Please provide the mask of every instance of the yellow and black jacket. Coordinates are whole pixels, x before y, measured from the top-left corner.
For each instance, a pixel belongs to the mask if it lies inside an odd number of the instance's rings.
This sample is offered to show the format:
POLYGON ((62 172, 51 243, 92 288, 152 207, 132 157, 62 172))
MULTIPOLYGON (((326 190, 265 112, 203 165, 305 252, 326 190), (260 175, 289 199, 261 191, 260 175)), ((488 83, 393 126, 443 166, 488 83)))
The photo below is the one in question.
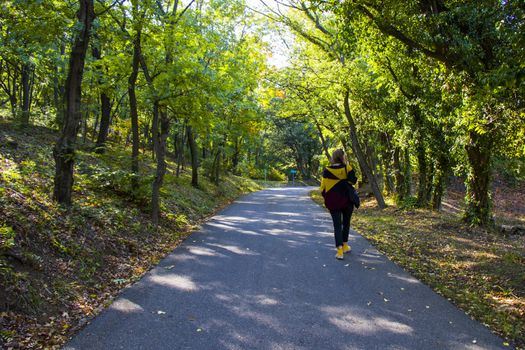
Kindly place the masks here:
POLYGON ((325 168, 322 175, 320 190, 324 198, 326 207, 330 210, 339 210, 348 206, 353 205, 359 206, 359 203, 354 203, 355 201, 351 199, 355 191, 351 185, 355 184, 358 181, 354 171, 350 165, 340 164, 335 164, 325 168))

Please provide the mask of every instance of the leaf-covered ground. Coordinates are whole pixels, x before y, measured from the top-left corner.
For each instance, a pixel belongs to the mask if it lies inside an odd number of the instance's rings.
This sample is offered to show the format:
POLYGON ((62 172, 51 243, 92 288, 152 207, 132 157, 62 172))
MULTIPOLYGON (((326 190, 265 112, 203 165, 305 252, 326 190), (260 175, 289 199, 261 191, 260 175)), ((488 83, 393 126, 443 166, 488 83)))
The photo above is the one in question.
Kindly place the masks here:
POLYGON ((151 226, 148 211, 151 179, 153 170, 150 152, 141 160, 142 178, 139 191, 131 191, 129 167, 129 151, 112 147, 106 155, 96 155, 86 149, 78 152, 76 162, 73 207, 67 212, 52 201, 54 166, 52 147, 58 135, 48 129, 36 127, 24 130, 15 130, 11 124, 0 123, 0 348, 27 349, 57 348, 103 308, 121 289, 139 278, 182 241, 199 222, 240 195, 260 188, 258 184, 242 178, 232 176, 224 177, 219 187, 210 184, 201 176, 201 189, 191 188, 188 170, 178 177, 173 174, 174 164, 170 163, 162 191, 162 219, 158 229, 151 226))
MULTIPOLYGON (((490 231, 465 225, 457 214, 419 209, 403 210, 391 204, 387 209, 378 210, 374 199, 367 199, 353 215, 351 226, 390 258, 440 294, 447 298, 472 317, 483 323, 502 336, 508 339, 508 345, 525 350, 525 236, 504 236, 496 231, 490 231)), ((505 212, 507 221, 522 222, 524 216, 513 214, 496 202, 496 215, 505 212)), ((507 192, 507 198, 499 198, 500 202, 515 202, 523 193, 500 188, 500 192, 507 192)), ((459 200, 451 198, 461 196, 452 190, 447 199, 448 204, 456 208, 461 205, 459 200)), ((318 203, 322 203, 322 198, 318 191, 313 191, 312 196, 318 203)), ((521 201, 520 208, 524 207, 521 201)))

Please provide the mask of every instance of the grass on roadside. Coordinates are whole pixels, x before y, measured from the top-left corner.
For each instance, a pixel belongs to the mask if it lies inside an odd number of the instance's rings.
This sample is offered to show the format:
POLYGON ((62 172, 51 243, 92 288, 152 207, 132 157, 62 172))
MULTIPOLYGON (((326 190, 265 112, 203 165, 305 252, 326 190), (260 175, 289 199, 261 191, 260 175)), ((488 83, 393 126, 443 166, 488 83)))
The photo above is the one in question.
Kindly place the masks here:
MULTIPOLYGON (((355 211, 352 220, 352 227, 391 259, 411 273, 420 280, 448 299, 471 316, 512 342, 519 349, 525 349, 525 237, 505 237, 497 233, 465 225, 454 215, 422 209, 402 210, 392 205, 380 211, 373 200, 365 200, 361 207, 355 211)), ((312 191, 311 196, 318 203, 322 205, 323 201, 319 191, 312 191)))

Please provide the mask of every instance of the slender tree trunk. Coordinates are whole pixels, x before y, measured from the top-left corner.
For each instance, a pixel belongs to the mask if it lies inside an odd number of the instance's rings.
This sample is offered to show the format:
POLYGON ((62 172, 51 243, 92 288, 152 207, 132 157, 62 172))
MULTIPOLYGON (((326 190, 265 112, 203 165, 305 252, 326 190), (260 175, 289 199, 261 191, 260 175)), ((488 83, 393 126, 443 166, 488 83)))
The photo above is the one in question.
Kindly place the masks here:
POLYGON ((467 222, 478 225, 485 226, 492 224, 493 220, 491 216, 492 203, 490 197, 489 188, 491 180, 491 167, 492 145, 493 142, 491 133, 480 134, 474 131, 469 131, 469 142, 466 146, 467 154, 471 171, 467 180, 467 198, 466 196, 467 208, 464 217, 467 222))
POLYGON ((420 109, 418 105, 414 105, 412 109, 412 116, 415 129, 416 129, 413 136, 414 138, 416 153, 418 164, 418 181, 417 204, 420 207, 424 207, 428 206, 427 193, 428 167, 426 151, 423 139, 422 131, 423 127, 423 120, 420 109))
POLYGON ((183 168, 184 158, 184 150, 185 138, 184 134, 183 129, 178 133, 177 139, 176 137, 177 147, 177 163, 176 176, 179 177, 181 172, 183 168))
POLYGON ((198 153, 197 146, 193 132, 192 127, 188 125, 187 127, 188 143, 190 151, 191 158, 192 176, 192 183, 191 181, 192 186, 197 188, 199 186, 198 181, 198 153))
POLYGON ((147 153, 146 152, 149 146, 150 135, 150 131, 149 124, 147 123, 145 123, 143 127, 143 138, 142 147, 143 153, 147 153))
MULTIPOLYGON (((109 130, 111 114, 111 101, 106 92, 102 91, 100 95, 100 102, 101 106, 100 113, 100 127, 98 131, 98 135, 95 148, 96 153, 101 154, 105 152, 105 145, 107 138, 109 130)), ((99 48, 95 46, 92 50, 92 54, 95 59, 98 60, 102 59, 101 53, 99 48)), ((102 77, 98 83, 103 83, 102 77)), ((103 72, 100 73, 103 74, 103 72)))
POLYGON ((160 216, 160 189, 162 186, 167 166, 165 161, 166 149, 166 142, 169 134, 170 124, 168 116, 166 111, 159 111, 159 105, 158 100, 154 102, 153 133, 158 135, 154 139, 154 143, 156 143, 156 155, 157 163, 156 174, 152 186, 152 221, 154 225, 158 225, 160 216), (160 116, 160 132, 158 123, 160 116))
POLYGON ((390 193, 395 193, 395 184, 393 176, 394 172, 393 165, 393 147, 390 140, 388 133, 384 132, 379 134, 382 145, 381 149, 383 150, 381 156, 383 172, 383 176, 386 190, 390 193))
POLYGON ((413 188, 412 183, 413 185, 412 176, 412 170, 410 158, 410 152, 408 147, 407 146, 404 150, 403 155, 404 171, 405 175, 405 185, 404 185, 406 193, 407 196, 411 196, 413 192, 413 188))
POLYGON ((138 186, 139 163, 138 159, 139 155, 139 130, 138 119, 137 102, 135 88, 136 90, 136 82, 139 70, 141 47, 140 49, 141 41, 141 32, 139 28, 135 34, 134 43, 134 48, 132 66, 132 72, 128 79, 128 94, 129 98, 132 136, 132 144, 131 167, 133 174, 135 175, 132 180, 132 188, 137 190, 138 186))
POLYGON ((426 153, 424 148, 420 143, 416 147, 417 158, 418 162, 418 185, 417 202, 419 207, 425 207, 428 203, 426 202, 427 180, 428 173, 427 172, 427 164, 426 153))
POLYGON ((29 63, 23 63, 21 73, 22 97, 22 102, 20 118, 20 122, 23 127, 29 125, 30 111, 30 90, 31 66, 29 63))
POLYGON ((100 125, 97 139, 96 144, 96 153, 104 153, 106 148, 106 144, 107 138, 109 131, 111 115, 111 101, 109 97, 108 97, 106 93, 102 92, 100 96, 101 108, 100 125))
POLYGON ((434 181, 436 177, 436 161, 434 161, 429 163, 426 182, 427 186, 425 192, 425 202, 427 206, 431 203, 433 190, 434 181))
POLYGON ((237 171, 239 161, 240 149, 240 145, 242 141, 242 138, 240 137, 235 137, 234 148, 234 153, 232 156, 232 173, 236 175, 239 175, 238 170, 237 171))
POLYGON ((436 141, 436 153, 437 153, 435 165, 435 172, 432 187, 432 210, 440 210, 442 205, 442 200, 447 183, 448 176, 450 172, 451 168, 450 146, 447 143, 444 137, 444 131, 443 128, 436 129, 434 137, 436 141))
POLYGON ((321 126, 317 120, 318 119, 314 119, 316 127, 318 131, 322 146, 324 153, 329 161, 331 158, 331 156, 328 150, 327 143, 322 131, 321 126))
POLYGON ((402 202, 409 194, 406 184, 405 177, 405 172, 403 171, 403 167, 400 160, 401 154, 401 147, 395 147, 393 155, 394 173, 395 185, 395 189, 397 201, 402 202))
POLYGON ((75 37, 70 58, 69 70, 66 82, 65 94, 66 102, 66 107, 64 125, 61 135, 54 148, 53 153, 56 164, 54 183, 54 199, 63 205, 70 206, 73 182, 73 173, 75 150, 75 143, 79 125, 81 118, 81 86, 86 54, 88 48, 92 23, 95 17, 93 0, 79 0, 80 6, 77 16, 81 25, 75 37))
POLYGON ((345 115, 349 123, 350 129, 350 136, 352 144, 353 151, 357 158, 362 171, 365 174, 369 181, 374 195, 380 209, 386 208, 386 204, 384 200, 383 196, 380 190, 375 176, 370 166, 367 164, 365 156, 357 138, 357 133, 356 126, 354 121, 350 110, 349 99, 349 91, 346 89, 344 99, 344 107, 345 115))
MULTIPOLYGON (((11 82, 11 84, 9 84, 9 77, 8 80, 8 89, 7 87, 11 109, 12 117, 16 120, 17 115, 18 97, 17 99, 18 81, 18 69, 15 67, 13 67, 13 72, 11 82)), ((9 71, 8 69, 8 77, 10 76, 9 71)))
POLYGON ((87 127, 89 116, 89 112, 86 112, 84 117, 82 121, 81 120, 82 130, 82 143, 85 144, 86 144, 87 140, 88 127, 87 127))
POLYGON ((213 164, 211 172, 211 179, 214 184, 217 185, 219 184, 219 182, 220 166, 221 152, 219 148, 214 158, 213 164))
POLYGON ((99 127, 99 121, 100 117, 98 113, 96 114, 95 115, 95 121, 93 127, 92 135, 90 140, 92 141, 90 142, 95 142, 95 138, 97 134, 97 131, 99 127))
POLYGON ((442 205, 442 200, 444 192, 445 186, 445 178, 446 174, 445 170, 441 161, 439 161, 436 167, 433 184, 432 199, 432 210, 440 210, 442 205))

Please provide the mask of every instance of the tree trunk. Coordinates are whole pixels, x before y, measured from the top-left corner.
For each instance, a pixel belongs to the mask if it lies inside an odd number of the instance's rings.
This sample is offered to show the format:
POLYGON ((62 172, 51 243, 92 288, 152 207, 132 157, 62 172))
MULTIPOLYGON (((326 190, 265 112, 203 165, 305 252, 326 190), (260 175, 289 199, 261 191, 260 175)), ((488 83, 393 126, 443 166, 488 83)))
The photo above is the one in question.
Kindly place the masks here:
POLYGON ((393 147, 390 140, 388 133, 384 132, 379 134, 382 145, 381 149, 383 150, 381 155, 382 161, 383 175, 386 191, 389 193, 395 193, 395 184, 393 176, 395 172, 393 168, 393 147))
POLYGON ((428 164, 428 169, 426 183, 427 186, 425 192, 425 201, 427 206, 431 203, 433 191, 434 180, 436 180, 436 162, 430 162, 429 166, 428 164))
POLYGON ((417 203, 419 207, 424 207, 428 204, 426 201, 427 195, 426 197, 427 183, 427 170, 426 153, 424 149, 420 143, 416 147, 417 158, 418 162, 418 184, 417 203))
POLYGON ((24 63, 22 66, 21 84, 22 86, 22 103, 20 115, 20 122, 23 127, 29 125, 30 111, 30 95, 31 91, 30 86, 31 86, 30 82, 31 74, 31 65, 28 63, 24 63))
POLYGON ((134 43, 134 48, 132 66, 132 72, 128 79, 128 94, 129 98, 132 136, 132 144, 131 167, 132 172, 135 176, 132 179, 132 189, 137 189, 138 185, 139 163, 138 159, 139 155, 139 130, 138 119, 137 102, 135 89, 139 68, 141 49, 141 32, 139 28, 135 34, 134 43))
POLYGON ((331 157, 330 152, 329 154, 328 148, 326 143, 326 139, 325 139, 320 125, 316 118, 314 119, 319 135, 324 153, 329 161, 330 161, 331 157))
POLYGON ((412 109, 412 115, 415 131, 413 135, 415 144, 417 158, 418 164, 418 181, 417 204, 420 207, 424 207, 428 206, 427 195, 428 166, 425 146, 423 140, 423 136, 421 131, 423 128, 423 121, 420 109, 418 105, 414 105, 412 109))
MULTIPOLYGON (((107 94, 103 91, 100 95, 101 110, 100 117, 100 126, 96 143, 95 149, 96 153, 101 154, 105 152, 105 145, 107 137, 109 130, 111 114, 111 101, 107 94)), ((101 60, 101 53, 98 47, 93 47, 92 53, 93 57, 97 60, 101 60)), ((103 79, 100 79, 99 83, 103 83, 103 79)))
POLYGON ((81 86, 86 55, 88 48, 92 23, 95 17, 93 0, 79 0, 80 6, 77 16, 81 25, 79 30, 75 37, 70 57, 69 70, 66 82, 65 91, 66 91, 65 102, 66 107, 64 125, 61 135, 54 148, 53 153, 56 165, 54 183, 54 199, 60 203, 67 206, 71 206, 71 197, 73 182, 73 173, 75 150, 75 143, 79 125, 81 118, 81 86))
POLYGON ((491 178, 491 170, 492 142, 491 133, 480 134, 472 130, 469 133, 469 143, 465 146, 471 170, 467 180, 467 195, 466 200, 467 208, 464 218, 468 223, 484 226, 492 224, 491 209, 492 204, 490 198, 489 189, 491 178))
POLYGON ((445 186, 445 179, 446 173, 439 161, 437 168, 435 172, 433 184, 432 203, 432 210, 440 210, 442 205, 442 200, 444 192, 445 186))
POLYGON ((111 117, 111 101, 109 97, 108 97, 106 93, 102 92, 100 96, 101 105, 101 109, 100 126, 96 143, 96 152, 101 154, 105 152, 106 146, 107 137, 109 132, 110 121, 111 117))
POLYGON ((183 169, 184 158, 184 154, 185 136, 183 131, 181 130, 178 135, 176 139, 176 142, 178 142, 177 147, 177 163, 176 176, 179 177, 181 172, 183 169))
POLYGON ((357 138, 357 133, 356 126, 354 121, 350 110, 349 99, 349 91, 346 89, 344 99, 344 107, 345 115, 349 123, 350 129, 350 136, 352 144, 352 149, 358 160, 361 169, 368 179, 370 183, 372 191, 375 197, 377 202, 380 209, 386 208, 386 204, 383 197, 378 185, 376 178, 370 166, 367 164, 365 156, 357 138))
POLYGON ((394 151, 395 182, 395 186, 397 195, 397 201, 401 202, 411 195, 411 182, 410 161, 409 156, 408 149, 404 152, 400 147, 396 147, 394 151))
POLYGON ((8 72, 8 85, 6 91, 9 96, 9 98, 11 109, 12 116, 16 121, 17 113, 17 109, 18 101, 17 97, 18 83, 18 69, 15 67, 13 67, 13 73, 11 79, 10 78, 11 75, 9 73, 10 70, 8 65, 6 69, 8 72))
POLYGON ((187 126, 188 143, 190 151, 191 158, 192 176, 192 181, 191 183, 193 187, 197 188, 199 184, 198 183, 198 152, 197 147, 193 133, 192 127, 191 126, 187 126))
POLYGON ((165 161, 166 149, 166 142, 169 134, 170 124, 166 111, 159 111, 159 105, 158 101, 154 101, 154 111, 152 131, 153 135, 157 135, 153 137, 155 145, 157 163, 156 174, 152 186, 152 221, 154 225, 158 225, 160 216, 160 189, 162 186, 167 166, 165 161), (158 123, 159 119, 160 115, 160 133, 158 123))
POLYGON ((81 120, 82 130, 82 143, 85 144, 86 144, 87 140, 88 127, 87 127, 89 116, 89 112, 86 112, 84 117, 82 121, 81 120))
POLYGON ((93 143, 95 142, 95 138, 97 134, 97 131, 99 127, 99 121, 100 117, 98 113, 96 114, 95 115, 95 121, 93 126, 93 130, 92 132, 90 141, 93 143))
POLYGON ((440 210, 442 205, 442 200, 447 183, 448 176, 451 169, 450 145, 448 145, 445 139, 443 127, 436 130, 434 137, 437 142, 437 152, 435 168, 435 172, 433 180, 432 207, 433 210, 440 210))
POLYGON ((211 181, 216 185, 220 184, 219 183, 220 165, 221 152, 220 149, 218 149, 216 155, 215 155, 211 171, 211 181))
POLYGON ((237 169, 239 161, 240 149, 240 137, 235 137, 234 148, 234 152, 232 156, 232 173, 235 175, 239 175, 237 169))

